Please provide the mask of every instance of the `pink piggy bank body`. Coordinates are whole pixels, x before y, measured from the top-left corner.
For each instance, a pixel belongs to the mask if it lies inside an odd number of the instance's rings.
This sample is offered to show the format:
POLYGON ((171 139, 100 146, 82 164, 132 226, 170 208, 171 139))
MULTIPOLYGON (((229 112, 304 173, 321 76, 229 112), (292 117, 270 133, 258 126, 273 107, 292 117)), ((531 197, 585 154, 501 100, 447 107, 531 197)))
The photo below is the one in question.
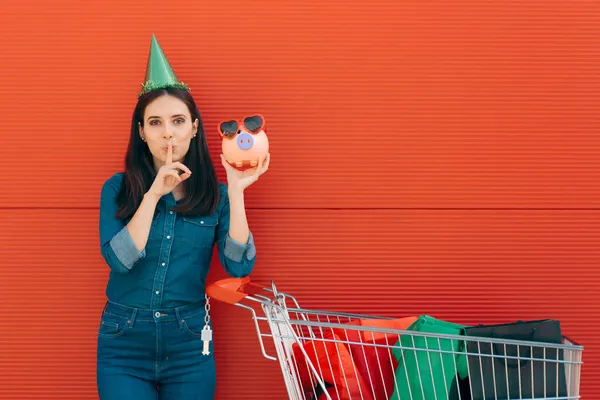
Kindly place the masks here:
POLYGON ((242 121, 232 120, 219 123, 219 132, 222 138, 222 152, 227 162, 238 169, 252 168, 257 166, 260 157, 266 156, 269 151, 269 142, 265 130, 265 119, 260 115, 254 115, 249 117, 245 117, 242 121))

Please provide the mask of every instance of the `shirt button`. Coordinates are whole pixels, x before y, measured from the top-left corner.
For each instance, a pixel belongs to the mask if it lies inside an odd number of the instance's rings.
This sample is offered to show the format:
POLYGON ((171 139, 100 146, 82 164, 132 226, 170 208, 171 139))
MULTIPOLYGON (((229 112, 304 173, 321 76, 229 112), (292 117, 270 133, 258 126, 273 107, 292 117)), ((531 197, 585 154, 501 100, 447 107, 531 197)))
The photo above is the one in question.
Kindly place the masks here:
POLYGON ((159 294, 160 292, 158 290, 154 293, 159 294))
POLYGON ((167 264, 163 262, 162 265, 163 266, 165 266, 167 264))
POLYGON ((203 224, 204 224, 204 221, 201 220, 200 223, 203 224))
POLYGON ((156 312, 155 315, 156 318, 159 318, 160 317, 160 313, 158 312, 156 312))
POLYGON ((172 237, 169 235, 168 234, 167 239, 170 239, 172 237))
POLYGON ((173 213, 173 211, 170 211, 171 216, 173 213))

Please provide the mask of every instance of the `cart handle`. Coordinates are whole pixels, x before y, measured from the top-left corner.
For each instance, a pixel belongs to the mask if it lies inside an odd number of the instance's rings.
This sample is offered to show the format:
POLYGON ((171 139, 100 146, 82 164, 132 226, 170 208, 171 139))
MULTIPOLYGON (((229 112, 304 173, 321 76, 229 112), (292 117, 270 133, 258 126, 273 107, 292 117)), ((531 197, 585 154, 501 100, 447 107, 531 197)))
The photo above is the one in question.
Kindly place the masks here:
POLYGON ((264 290, 264 286, 252 282, 249 276, 241 278, 228 278, 216 281, 206 287, 207 295, 217 300, 233 305, 239 302, 248 296, 251 296, 264 290))

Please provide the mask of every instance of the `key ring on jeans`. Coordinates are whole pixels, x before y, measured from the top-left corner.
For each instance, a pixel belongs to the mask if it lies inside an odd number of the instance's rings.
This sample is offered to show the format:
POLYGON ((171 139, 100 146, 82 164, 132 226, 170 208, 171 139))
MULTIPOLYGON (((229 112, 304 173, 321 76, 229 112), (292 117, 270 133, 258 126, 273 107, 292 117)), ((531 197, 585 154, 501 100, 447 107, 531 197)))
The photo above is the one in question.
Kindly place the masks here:
POLYGON ((209 314, 210 310, 210 307, 209 298, 207 294, 205 294, 205 326, 207 327, 209 326, 210 318, 209 314))

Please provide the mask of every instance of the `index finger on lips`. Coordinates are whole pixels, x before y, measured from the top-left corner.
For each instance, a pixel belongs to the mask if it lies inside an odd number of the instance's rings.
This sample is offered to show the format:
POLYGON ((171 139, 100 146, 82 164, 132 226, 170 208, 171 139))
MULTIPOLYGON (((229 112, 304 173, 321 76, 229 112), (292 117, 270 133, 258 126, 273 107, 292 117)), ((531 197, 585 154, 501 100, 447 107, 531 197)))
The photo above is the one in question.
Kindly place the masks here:
POLYGON ((169 140, 167 150, 166 163, 167 165, 172 163, 173 161, 172 145, 170 141, 169 140))

